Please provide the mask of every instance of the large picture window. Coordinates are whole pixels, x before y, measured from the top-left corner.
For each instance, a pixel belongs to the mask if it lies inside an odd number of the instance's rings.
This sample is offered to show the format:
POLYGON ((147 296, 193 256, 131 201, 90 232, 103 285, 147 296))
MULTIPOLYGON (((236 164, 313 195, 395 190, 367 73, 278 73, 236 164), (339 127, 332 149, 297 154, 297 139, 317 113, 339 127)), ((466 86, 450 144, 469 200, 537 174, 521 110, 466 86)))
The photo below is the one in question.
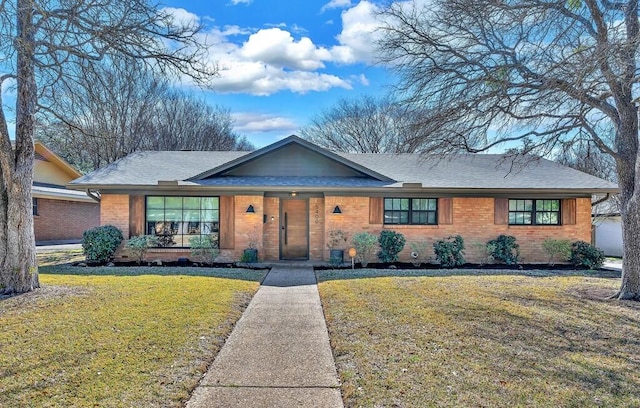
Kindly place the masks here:
POLYGON ((431 198, 384 198, 384 224, 404 224, 427 225, 437 225, 437 199, 431 198))
POLYGON ((162 246, 173 247, 189 247, 191 238, 197 236, 210 236, 215 243, 219 243, 219 197, 188 197, 166 196, 146 196, 146 234, 159 236, 162 246))
POLYGON ((560 200, 548 199, 509 199, 509 225, 559 225, 561 220, 560 215, 560 200))

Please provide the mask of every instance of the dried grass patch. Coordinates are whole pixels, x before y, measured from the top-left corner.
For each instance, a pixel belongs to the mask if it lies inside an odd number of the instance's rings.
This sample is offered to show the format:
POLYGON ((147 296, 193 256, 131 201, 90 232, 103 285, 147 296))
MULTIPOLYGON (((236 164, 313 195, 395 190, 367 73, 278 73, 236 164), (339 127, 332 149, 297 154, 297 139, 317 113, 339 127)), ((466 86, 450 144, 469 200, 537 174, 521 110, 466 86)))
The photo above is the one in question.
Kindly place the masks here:
POLYGON ((390 277, 332 280, 319 283, 320 291, 333 349, 342 383, 343 398, 347 407, 498 406, 640 406, 640 317, 637 303, 607 299, 618 288, 619 280, 584 276, 537 277, 517 276, 474 276, 390 277))
POLYGON ((181 407, 217 353, 259 285, 256 280, 177 275, 169 276, 77 276, 40 274, 42 288, 30 294, 0 300, 0 318, 2 322, 0 343, 0 406, 23 407, 45 406, 52 407, 87 406, 114 407, 130 406, 141 407, 181 407))

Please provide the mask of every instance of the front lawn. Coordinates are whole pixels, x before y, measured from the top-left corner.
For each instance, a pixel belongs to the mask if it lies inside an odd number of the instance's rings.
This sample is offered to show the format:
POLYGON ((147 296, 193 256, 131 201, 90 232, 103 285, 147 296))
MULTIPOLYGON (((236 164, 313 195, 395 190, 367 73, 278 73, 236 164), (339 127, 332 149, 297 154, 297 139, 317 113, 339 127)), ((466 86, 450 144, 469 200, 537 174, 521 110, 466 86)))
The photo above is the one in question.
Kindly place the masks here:
POLYGON ((635 303, 606 299, 619 287, 619 279, 603 278, 585 272, 580 276, 472 275, 462 276, 445 272, 437 276, 403 276, 402 271, 394 271, 391 277, 367 278, 364 270, 354 279, 350 271, 322 271, 317 273, 321 281, 319 288, 342 386, 343 398, 347 407, 496 407, 500 406, 543 407, 587 407, 640 406, 640 306, 635 303))
POLYGON ((218 271, 204 268, 76 268, 60 266, 40 268, 41 289, 28 294, 0 300, 0 406, 23 407, 59 407, 82 406, 119 407, 175 407, 182 406, 216 354, 259 285, 266 271, 251 271, 238 269, 218 271))

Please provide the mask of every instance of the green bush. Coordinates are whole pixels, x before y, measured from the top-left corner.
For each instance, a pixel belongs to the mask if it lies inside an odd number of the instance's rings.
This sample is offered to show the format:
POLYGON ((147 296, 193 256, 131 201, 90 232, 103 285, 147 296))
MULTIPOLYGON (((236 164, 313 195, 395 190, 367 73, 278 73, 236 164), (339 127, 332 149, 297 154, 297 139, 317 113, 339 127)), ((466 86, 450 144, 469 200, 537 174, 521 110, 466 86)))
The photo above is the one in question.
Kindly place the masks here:
POLYGON ((550 266, 554 265, 556 261, 564 261, 568 260, 571 255, 571 249, 572 245, 569 240, 557 239, 553 239, 549 238, 544 241, 542 245, 544 249, 548 256, 549 261, 548 262, 550 266))
POLYGON ((122 232, 116 227, 112 225, 105 225, 96 227, 85 231, 83 234, 82 244, 83 252, 88 261, 99 262, 107 262, 112 260, 118 247, 123 239, 122 232))
POLYGON ((378 237, 375 235, 368 232, 364 232, 356 234, 352 237, 352 243, 356 251, 356 256, 359 261, 363 267, 367 266, 375 252, 375 248, 377 245, 378 237))
POLYGON ((203 262, 214 263, 219 254, 218 242, 212 238, 209 234, 204 236, 194 236, 189 239, 190 247, 190 252, 193 257, 197 260, 203 262))
POLYGON ((583 267, 591 269, 597 269, 601 267, 604 261, 604 252, 589 243, 582 241, 578 241, 571 244, 571 251, 570 262, 577 267, 583 267))
POLYGON ((142 235, 130 238, 125 244, 125 250, 135 259, 138 264, 142 263, 149 248, 159 246, 159 240, 157 236, 153 235, 142 235))
POLYGON ((463 265, 465 262, 464 255, 464 239, 459 235, 454 236, 450 236, 444 239, 436 241, 433 245, 434 252, 437 259, 443 267, 450 268, 463 265))
POLYGON ((381 249, 377 255, 379 260, 384 263, 389 263, 398 261, 398 254, 401 252, 405 245, 406 241, 405 237, 400 233, 388 230, 381 231, 378 241, 381 249))
POLYGON ((248 248, 250 249, 245 249, 240 259, 240 262, 245 263, 254 263, 258 261, 257 252, 258 251, 252 248, 248 248))
POLYGON ((494 240, 489 241, 487 244, 487 248, 490 257, 496 261, 504 263, 508 265, 514 265, 518 263, 519 259, 519 244, 516 243, 516 238, 512 236, 501 234, 494 240))

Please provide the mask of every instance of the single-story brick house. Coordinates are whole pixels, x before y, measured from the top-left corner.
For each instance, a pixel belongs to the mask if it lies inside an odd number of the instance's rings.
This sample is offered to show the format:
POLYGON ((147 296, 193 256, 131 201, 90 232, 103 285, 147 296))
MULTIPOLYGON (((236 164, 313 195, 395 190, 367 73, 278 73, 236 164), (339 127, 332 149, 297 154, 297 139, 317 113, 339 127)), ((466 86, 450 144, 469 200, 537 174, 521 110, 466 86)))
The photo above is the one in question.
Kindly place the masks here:
POLYGON ((169 234, 175 243, 172 247, 155 249, 151 257, 170 259, 188 256, 189 237, 211 233, 219 243, 221 260, 238 260, 251 241, 257 246, 261 260, 328 260, 327 243, 330 231, 339 229, 350 235, 365 231, 375 234, 388 229, 403 233, 408 241, 400 260, 410 260, 410 241, 428 242, 459 233, 465 239, 467 261, 476 262, 485 257, 484 245, 502 233, 517 237, 524 262, 546 262, 541 243, 548 237, 591 241, 591 195, 617 192, 615 184, 543 159, 516 160, 499 155, 457 155, 449 158, 427 157, 415 154, 336 154, 293 135, 254 152, 202 151, 138 152, 68 184, 70 188, 99 192, 101 197, 101 224, 114 224, 128 237, 144 234, 169 234))
POLYGON ((65 188, 66 184, 82 175, 79 171, 46 147, 43 143, 36 141, 34 145, 34 159, 32 193, 35 238, 37 243, 53 243, 80 242, 84 231, 100 224, 100 204, 83 192, 65 188))

